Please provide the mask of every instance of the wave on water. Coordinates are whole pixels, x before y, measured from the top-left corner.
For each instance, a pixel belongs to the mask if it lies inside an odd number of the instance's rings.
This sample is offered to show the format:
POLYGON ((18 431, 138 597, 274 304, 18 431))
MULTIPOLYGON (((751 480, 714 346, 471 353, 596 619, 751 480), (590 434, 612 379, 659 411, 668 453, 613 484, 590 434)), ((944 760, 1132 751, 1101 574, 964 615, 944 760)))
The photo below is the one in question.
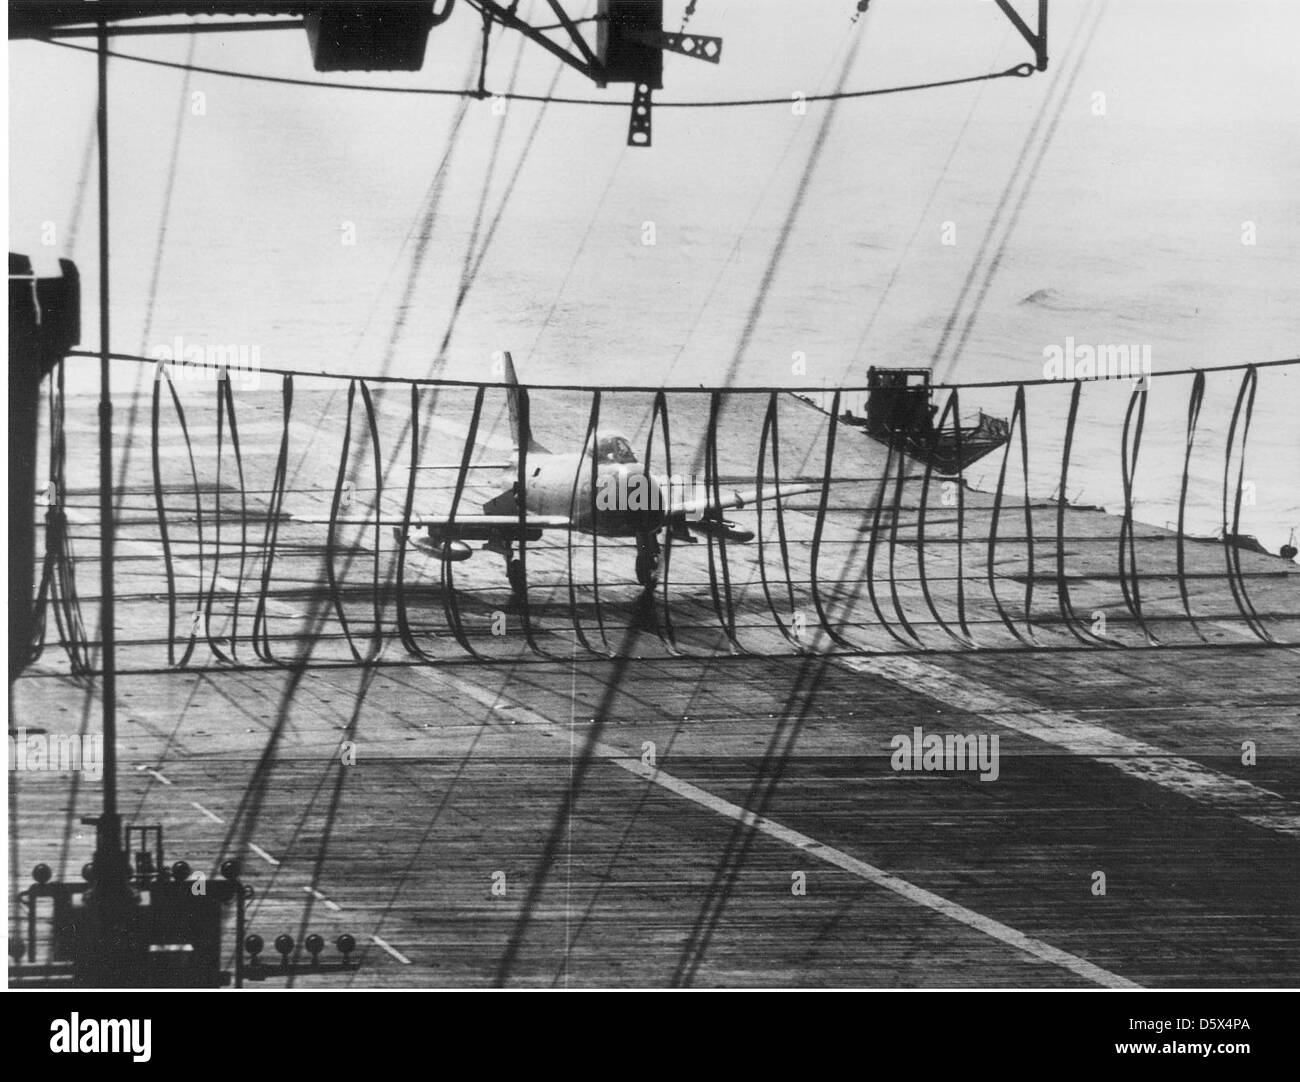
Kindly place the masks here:
POLYGON ((1095 305, 1067 301, 1058 289, 1046 288, 1041 288, 1030 293, 1016 303, 1020 306, 1026 306, 1040 308, 1051 311, 1066 312, 1073 312, 1096 311, 1095 305))

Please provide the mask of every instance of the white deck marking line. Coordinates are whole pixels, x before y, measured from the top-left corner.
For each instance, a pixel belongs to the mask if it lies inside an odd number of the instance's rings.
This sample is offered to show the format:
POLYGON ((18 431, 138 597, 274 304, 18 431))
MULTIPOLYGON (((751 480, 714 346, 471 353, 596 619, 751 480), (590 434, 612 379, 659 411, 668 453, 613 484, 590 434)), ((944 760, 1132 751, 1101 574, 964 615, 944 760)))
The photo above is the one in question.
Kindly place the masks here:
POLYGON ((141 764, 137 766, 137 770, 147 773, 163 784, 169 786, 173 784, 171 780, 168 779, 157 770, 141 764))
POLYGON ((412 964, 409 958, 405 956, 377 935, 372 935, 371 938, 373 943, 378 946, 402 964, 408 965, 412 964))
MULTIPOLYGON (((1089 981, 1107 988, 1141 988, 1139 984, 952 901, 765 817, 759 817, 739 806, 685 781, 645 764, 638 758, 606 756, 613 764, 719 814, 742 823, 916 904, 923 906, 1025 953, 1065 969, 1089 981)), ((603 753, 615 750, 598 746, 603 753)))
POLYGON ((1300 837, 1300 806, 1269 790, 1201 765, 1197 762, 1068 713, 1044 709, 1041 705, 1001 692, 975 679, 901 655, 866 658, 843 657, 836 660, 853 671, 895 681, 937 700, 981 716, 991 723, 1105 764, 1141 781, 1149 782, 1268 830, 1300 837))
POLYGON ((219 824, 224 823, 224 820, 196 801, 190 801, 191 805, 209 819, 219 824))
POLYGON ((336 912, 341 912, 341 907, 330 899, 323 893, 307 885, 303 885, 303 891, 322 903, 330 910, 336 912))
POLYGON ((265 861, 273 866, 279 866, 281 862, 272 856, 264 850, 255 844, 250 842, 248 845, 249 849, 265 861))
MULTIPOLYGON (((949 900, 770 819, 756 816, 742 807, 654 767, 646 766, 640 758, 598 741, 593 746, 594 755, 720 815, 749 825, 761 832, 888 891, 974 929, 1013 948, 1060 967, 1101 986, 1112 988, 1142 988, 1128 979, 949 900)), ((500 697, 451 675, 440 674, 443 679, 480 703, 492 708, 500 697)), ((521 704, 517 710, 532 717, 538 727, 554 736, 564 735, 566 730, 521 704)))

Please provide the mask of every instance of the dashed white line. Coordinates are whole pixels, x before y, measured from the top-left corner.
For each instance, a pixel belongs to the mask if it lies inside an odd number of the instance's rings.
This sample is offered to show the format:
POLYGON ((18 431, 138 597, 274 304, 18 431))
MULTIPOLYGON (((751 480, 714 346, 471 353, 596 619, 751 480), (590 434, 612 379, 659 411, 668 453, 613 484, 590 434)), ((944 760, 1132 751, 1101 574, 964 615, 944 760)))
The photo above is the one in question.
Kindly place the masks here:
POLYGON ((303 885, 303 891, 322 903, 330 910, 336 912, 341 912, 341 907, 330 899, 323 893, 307 885, 303 885))
POLYGON ((157 770, 141 764, 137 766, 137 770, 147 773, 164 785, 170 785, 174 784, 157 770))
POLYGON ((413 964, 409 959, 377 935, 372 935, 371 939, 373 943, 381 948, 400 963, 407 965, 413 964))
POLYGON ((279 866, 281 862, 277 859, 273 857, 263 849, 251 842, 248 845, 249 849, 265 861, 273 866, 279 866))
POLYGON ((196 801, 190 801, 190 804, 206 817, 219 824, 224 823, 224 820, 196 801))

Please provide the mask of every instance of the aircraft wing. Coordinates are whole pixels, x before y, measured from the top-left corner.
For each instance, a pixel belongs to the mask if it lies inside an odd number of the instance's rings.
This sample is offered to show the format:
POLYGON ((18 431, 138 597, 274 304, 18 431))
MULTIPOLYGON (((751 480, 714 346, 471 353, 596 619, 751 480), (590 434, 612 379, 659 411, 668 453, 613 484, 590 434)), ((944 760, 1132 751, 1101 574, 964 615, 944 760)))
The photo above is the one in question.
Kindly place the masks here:
MULTIPOLYGON (((409 521, 391 516, 338 517, 332 521, 337 525, 350 525, 367 526, 376 524, 400 528, 404 525, 417 529, 431 527, 453 527, 458 536, 473 536, 475 531, 508 530, 520 527, 520 518, 516 515, 463 514, 453 517, 446 515, 425 515, 413 513, 409 521)), ((575 529, 574 521, 568 516, 528 514, 524 517, 524 525, 531 529, 575 529)), ((293 522, 328 525, 332 520, 328 516, 308 516, 292 514, 288 517, 293 522)))
MULTIPOLYGON (((495 535, 517 533, 520 527, 518 515, 495 515, 472 513, 455 516, 413 513, 409 521, 390 516, 340 516, 332 521, 337 525, 367 526, 380 525, 396 528, 428 529, 432 532, 446 531, 447 535, 466 540, 487 539, 495 535)), ((779 485, 774 484, 740 490, 721 489, 718 498, 673 501, 664 514, 668 523, 717 518, 724 511, 740 509, 752 504, 820 492, 823 488, 819 482, 779 485)), ((578 528, 574 518, 564 515, 544 515, 528 513, 522 522, 531 540, 539 537, 544 530, 573 530, 578 528)), ((309 524, 330 525, 329 516, 289 514, 290 521, 309 524)))

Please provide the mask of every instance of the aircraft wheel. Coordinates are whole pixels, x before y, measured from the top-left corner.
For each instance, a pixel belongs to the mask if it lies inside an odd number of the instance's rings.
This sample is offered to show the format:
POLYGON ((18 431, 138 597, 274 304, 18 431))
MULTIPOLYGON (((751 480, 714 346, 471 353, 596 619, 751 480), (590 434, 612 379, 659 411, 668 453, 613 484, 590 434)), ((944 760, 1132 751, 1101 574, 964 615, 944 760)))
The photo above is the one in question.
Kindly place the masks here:
POLYGON ((523 564, 519 559, 511 559, 506 570, 509 583, 513 592, 518 595, 525 594, 526 582, 523 564))

